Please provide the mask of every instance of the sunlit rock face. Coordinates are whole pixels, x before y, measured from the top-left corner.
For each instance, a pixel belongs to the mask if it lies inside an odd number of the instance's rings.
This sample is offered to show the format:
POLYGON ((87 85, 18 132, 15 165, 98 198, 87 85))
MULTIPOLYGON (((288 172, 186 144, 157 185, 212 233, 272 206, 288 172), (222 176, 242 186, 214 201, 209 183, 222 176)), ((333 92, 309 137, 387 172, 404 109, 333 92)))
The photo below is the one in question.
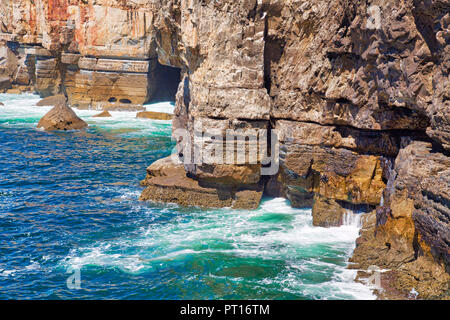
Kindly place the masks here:
POLYGON ((67 8, 68 20, 72 25, 73 29, 72 40, 68 47, 68 52, 79 53, 81 58, 69 65, 65 82, 69 99, 75 105, 85 108, 103 109, 110 104, 120 104, 123 109, 127 109, 131 105, 141 105, 150 99, 155 89, 155 80, 152 75, 157 64, 153 38, 151 34, 153 17, 152 8, 148 1, 88 1, 84 3, 69 4, 67 8))
MULTIPOLYGON (((184 205, 256 207, 263 193, 289 198, 293 206, 312 206, 315 225, 328 227, 341 225, 348 211, 364 212, 372 218, 358 242, 354 261, 365 267, 364 261, 373 261, 381 267, 393 267, 408 278, 419 278, 417 269, 423 267, 445 283, 449 268, 448 224, 449 208, 448 153, 450 142, 449 116, 450 4, 443 0, 415 1, 411 0, 373 1, 351 0, 229 0, 215 1, 183 0, 101 1, 87 0, 17 1, 7 0, 0 3, 1 27, 0 40, 5 44, 0 55, 1 88, 32 89, 45 96, 63 92, 71 105, 83 108, 138 110, 140 106, 161 91, 161 64, 177 68, 182 73, 173 77, 178 88, 173 126, 180 163, 163 163, 169 174, 159 174, 161 163, 150 168, 143 199, 180 203, 184 205), (228 130, 252 131, 256 129, 276 133, 276 140, 266 139, 267 146, 279 148, 279 170, 264 175, 265 159, 258 154, 254 163, 238 160, 231 164, 225 164, 217 159, 208 163, 189 163, 186 148, 203 148, 220 145, 221 141, 205 134, 213 130, 222 134, 228 130), (182 140, 177 134, 181 129, 188 133, 182 140), (167 197, 167 190, 173 191, 173 197, 167 197), (415 173, 414 165, 422 168, 415 173), (434 178, 440 186, 431 184, 434 178)), ((425 297, 438 297, 445 292, 445 286, 435 286, 430 291, 423 285, 415 288, 425 297)), ((405 280, 400 290, 411 290, 415 284, 405 280)), ((243 145, 250 148, 254 142, 248 141, 243 145)))
MULTIPOLYGON (((280 169, 277 175, 259 178, 268 194, 286 196, 294 206, 313 206, 314 224, 321 226, 336 226, 342 224, 344 215, 349 211, 366 212, 373 224, 367 244, 377 249, 357 250, 354 261, 369 260, 371 253, 378 258, 376 262, 381 268, 392 266, 407 278, 421 278, 417 269, 423 267, 439 278, 435 285, 430 285, 431 277, 423 277, 426 284, 416 287, 424 297, 445 296, 449 261, 444 252, 450 251, 445 238, 449 227, 444 218, 448 212, 448 179, 440 183, 439 200, 427 195, 427 206, 440 208, 423 210, 420 200, 400 201, 413 196, 405 194, 388 198, 386 192, 397 179, 399 191, 404 184, 394 168, 405 161, 403 141, 431 144, 433 152, 447 160, 449 129, 449 88, 448 65, 450 56, 449 35, 449 4, 445 1, 343 1, 249 0, 245 1, 155 1, 158 12, 154 20, 158 35, 156 39, 160 61, 184 69, 184 76, 177 95, 174 129, 186 129, 191 133, 190 140, 179 139, 178 150, 183 152, 186 146, 195 146, 195 122, 218 129, 232 128, 236 121, 254 125, 261 121, 270 130, 277 131, 280 150, 280 169), (397 218, 374 213, 379 212, 401 212, 400 216, 415 218, 397 218), (389 249, 384 241, 389 237, 395 238, 389 249), (399 264, 391 263, 390 258, 399 257, 399 264), (431 229, 440 231, 431 238, 431 229)), ((188 165, 184 167, 190 179, 199 181, 212 175, 219 181, 223 172, 221 163, 208 165, 206 175, 200 164, 188 165)), ((402 284, 392 284, 398 289, 409 292, 416 284, 407 280, 402 284)), ((408 180, 411 189, 430 195, 425 186, 408 180)), ((428 167, 440 172, 440 165, 430 161, 428 167)), ((358 243, 366 241, 363 234, 358 243)))
MULTIPOLYGON (((19 50, 24 51, 29 62, 29 73, 32 77, 34 90, 42 96, 50 96, 63 91, 68 97, 70 104, 76 107, 102 109, 111 105, 116 109, 134 109, 151 99, 158 84, 154 71, 158 63, 155 45, 153 23, 154 7, 150 1, 86 1, 53 0, 49 1, 3 1, 0 8, 3 23, 0 38, 6 43, 16 43, 19 50)), ((16 59, 21 59, 20 55, 16 52, 16 59)))

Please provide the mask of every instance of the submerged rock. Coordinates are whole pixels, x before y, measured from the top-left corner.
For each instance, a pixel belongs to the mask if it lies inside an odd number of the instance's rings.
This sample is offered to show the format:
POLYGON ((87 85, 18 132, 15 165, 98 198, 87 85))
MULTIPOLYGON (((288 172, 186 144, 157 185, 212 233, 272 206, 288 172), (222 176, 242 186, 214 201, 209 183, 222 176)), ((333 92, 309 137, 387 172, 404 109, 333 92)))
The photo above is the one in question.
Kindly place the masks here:
POLYGON ((102 112, 101 113, 94 116, 95 117, 112 117, 112 115, 106 110, 102 112))
POLYGON ((136 117, 139 118, 147 119, 162 120, 172 120, 173 116, 174 115, 166 113, 158 112, 148 111, 145 111, 137 113, 136 117))
POLYGON ((1 102, 0 101, 0 106, 4 106, 5 105, 1 102))
POLYGON ((77 116, 73 110, 65 104, 59 104, 52 109, 43 117, 42 117, 37 126, 38 128, 42 128, 49 131, 56 130, 79 130, 87 127, 89 125, 77 116))
POLYGON ((43 99, 39 101, 36 105, 37 106, 56 106, 61 104, 65 104, 67 100, 65 96, 63 94, 59 94, 59 95, 50 96, 43 99))

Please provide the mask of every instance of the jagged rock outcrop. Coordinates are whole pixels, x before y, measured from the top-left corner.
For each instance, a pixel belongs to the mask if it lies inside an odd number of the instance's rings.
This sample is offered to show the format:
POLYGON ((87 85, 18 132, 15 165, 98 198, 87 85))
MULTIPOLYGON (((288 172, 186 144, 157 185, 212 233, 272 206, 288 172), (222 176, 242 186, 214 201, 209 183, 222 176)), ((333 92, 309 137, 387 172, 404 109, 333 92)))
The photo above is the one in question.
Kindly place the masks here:
POLYGON ((101 118, 104 117, 112 117, 112 116, 108 111, 104 111, 96 115, 93 116, 95 117, 101 118))
MULTIPOLYGON (((279 0, 249 1, 238 2, 160 1, 155 21, 159 59, 167 64, 182 67, 184 77, 178 91, 173 130, 186 129, 190 134, 189 138, 177 139, 180 159, 185 160, 185 151, 196 146, 195 137, 211 146, 216 142, 201 134, 215 129, 231 129, 236 120, 244 127, 257 124, 272 131, 279 130, 278 141, 280 145, 280 171, 278 176, 260 177, 270 194, 287 196, 295 206, 312 205, 315 224, 324 226, 339 225, 346 210, 372 211, 383 201, 383 192, 392 179, 389 166, 398 156, 403 138, 436 143, 436 153, 447 159, 449 125, 448 78, 450 4, 446 1, 420 1, 406 0, 365 2, 356 0, 314 1, 279 0), (196 130, 196 123, 202 123, 202 131, 196 130)), ((423 211, 423 217, 411 220, 401 229, 408 245, 392 249, 400 257, 408 257, 393 268, 399 270, 398 279, 408 274, 402 266, 425 258, 410 254, 409 246, 415 242, 408 234, 413 230, 431 235, 437 227, 427 218, 432 212, 423 211)), ((208 163, 209 180, 221 181, 222 162, 208 163)), ((184 165, 192 181, 201 181, 202 164, 184 165)), ((441 243, 441 251, 449 248, 441 230, 436 236, 422 239, 426 244, 441 243)), ((415 289, 426 298, 445 294, 445 287, 439 287, 433 295, 418 285, 415 289)), ((422 273, 427 275, 435 265, 442 269, 438 258, 432 257, 429 264, 424 263, 422 273)), ((384 251, 386 244, 376 241, 373 228, 369 233, 375 238, 367 242, 384 251)), ((389 265, 389 256, 378 255, 380 266, 389 265)), ((400 198, 386 206, 400 206, 402 214, 406 214, 400 198)), ((411 282, 399 289, 406 291, 413 289, 411 282)), ((386 233, 394 235, 397 228, 387 229, 386 233)), ((377 215, 377 228, 384 224, 377 215)), ((438 204, 448 209, 448 201, 438 204)), ((432 173, 436 164, 429 162, 432 173)), ((448 185, 442 184, 440 188, 448 190, 448 185)))
POLYGON ((384 193, 384 203, 377 210, 376 223, 364 228, 351 261, 356 263, 355 268, 367 268, 374 265, 387 270, 396 275, 394 285, 398 288, 408 292, 413 288, 419 293, 419 298, 443 298, 448 294, 450 281, 449 269, 450 255, 449 245, 450 241, 450 226, 449 222, 450 212, 450 158, 434 150, 430 142, 404 140, 404 146, 401 150, 390 173, 388 187, 384 193))
POLYGON ((157 90, 160 97, 166 92, 173 96, 178 84, 176 80, 168 85, 160 71, 154 37, 153 18, 155 14, 153 1, 130 1, 108 0, 99 1, 65 0, 48 1, 44 0, 22 0, 18 1, 6 0, 0 4, 1 25, 0 36, 0 73, 9 77, 13 86, 21 86, 19 89, 35 91, 44 97, 62 93, 66 95, 70 104, 79 108, 105 109, 106 108, 138 110, 142 104, 152 99, 157 90))
POLYGON ((313 200, 314 224, 318 226, 340 226, 344 215, 348 209, 370 211, 380 203, 382 193, 385 187, 381 165, 381 154, 394 154, 398 151, 395 136, 385 133, 364 132, 359 130, 345 127, 323 126, 312 123, 302 123, 293 121, 279 120, 274 127, 277 131, 281 149, 280 156, 281 169, 278 179, 285 187, 286 197, 290 199, 294 206, 302 206, 306 195, 313 200))
POLYGON ((86 128, 88 125, 84 120, 80 119, 70 107, 65 104, 59 104, 53 108, 45 115, 41 118, 36 128, 42 128, 47 131, 62 130, 78 130, 86 128))
POLYGON ((33 66, 29 66, 29 59, 24 50, 12 44, 9 46, 2 46, 0 41, 0 91, 4 92, 5 91, 14 88, 20 91, 25 91, 30 90, 31 80, 30 74, 33 69, 33 66))

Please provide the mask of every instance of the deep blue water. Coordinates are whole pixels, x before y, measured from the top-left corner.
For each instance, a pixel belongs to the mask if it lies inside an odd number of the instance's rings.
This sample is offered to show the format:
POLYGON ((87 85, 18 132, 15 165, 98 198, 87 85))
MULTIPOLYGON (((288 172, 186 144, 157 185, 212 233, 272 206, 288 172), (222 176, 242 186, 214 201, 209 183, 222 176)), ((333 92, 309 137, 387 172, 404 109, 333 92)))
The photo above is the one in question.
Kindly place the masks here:
POLYGON ((169 122, 138 120, 131 113, 114 113, 112 119, 92 119, 93 111, 75 111, 91 125, 86 131, 49 133, 35 129, 38 120, 49 108, 32 107, 39 98, 31 95, 16 96, 0 94, 0 98, 7 106, 0 108, 0 299, 352 299, 373 297, 368 288, 353 281, 354 273, 346 268, 359 228, 353 225, 328 229, 312 227, 310 210, 292 209, 284 199, 266 199, 257 211, 240 211, 228 209, 210 210, 183 208, 173 204, 142 203, 137 200, 142 189, 138 183, 145 177, 146 167, 156 160, 169 155, 174 146, 170 138, 171 127, 169 122), (74 270, 80 270, 81 289, 68 289, 67 280, 74 270))

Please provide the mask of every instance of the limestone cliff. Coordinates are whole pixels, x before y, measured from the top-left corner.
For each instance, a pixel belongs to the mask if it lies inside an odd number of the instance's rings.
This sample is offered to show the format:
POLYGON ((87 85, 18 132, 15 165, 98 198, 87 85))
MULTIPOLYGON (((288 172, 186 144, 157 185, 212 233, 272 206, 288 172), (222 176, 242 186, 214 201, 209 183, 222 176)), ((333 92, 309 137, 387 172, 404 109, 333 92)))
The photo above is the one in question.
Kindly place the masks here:
POLYGON ((352 260, 359 269, 374 265, 394 271, 396 280, 390 284, 405 292, 415 288, 423 298, 448 297, 450 249, 450 177, 449 172, 450 124, 450 4, 448 0, 220 0, 83 0, 7 0, 0 3, 2 49, 0 59, 0 88, 32 89, 44 96, 64 92, 72 106, 107 109, 119 107, 138 108, 168 86, 160 84, 169 77, 167 66, 181 70, 173 125, 178 151, 177 161, 162 160, 149 167, 142 199, 218 207, 257 208, 263 193, 289 198, 293 206, 312 206, 315 225, 321 226, 341 225, 347 209, 366 213, 374 219, 367 219, 352 260), (264 174, 267 158, 256 151, 255 163, 238 157, 231 165, 218 160, 202 163, 194 162, 186 151, 220 146, 227 143, 208 133, 226 134, 227 130, 240 130, 247 138, 242 144, 250 150, 255 145, 251 132, 262 129, 276 134, 276 139, 266 141, 272 152, 280 168, 276 173, 264 174), (189 134, 182 138, 177 134, 182 128, 189 134))

